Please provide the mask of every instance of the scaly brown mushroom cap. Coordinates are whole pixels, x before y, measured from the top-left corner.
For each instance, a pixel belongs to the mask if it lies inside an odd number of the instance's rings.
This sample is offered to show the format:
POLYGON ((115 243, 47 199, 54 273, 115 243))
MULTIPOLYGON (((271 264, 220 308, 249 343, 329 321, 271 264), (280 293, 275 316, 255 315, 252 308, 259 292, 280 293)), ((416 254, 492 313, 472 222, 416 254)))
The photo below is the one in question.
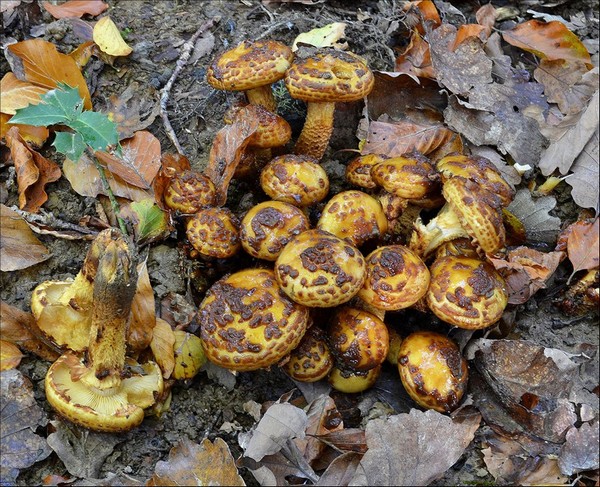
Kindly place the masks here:
POLYGON ((190 170, 185 170, 172 178, 167 187, 164 194, 165 203, 170 209, 179 211, 186 214, 193 214, 206 207, 214 206, 216 199, 216 190, 214 185, 208 177, 198 171, 190 170))
POLYGON ((302 382, 315 382, 320 380, 327 376, 331 370, 334 364, 333 358, 325 339, 325 332, 320 328, 314 325, 309 328, 299 344, 290 354, 287 361, 282 365, 282 369, 293 379, 302 382))
POLYGON ((242 220, 240 238, 244 250, 254 257, 271 261, 275 261, 282 250, 291 238, 309 229, 310 225, 307 217, 300 209, 288 203, 277 201, 268 201, 258 204, 251 208, 242 220))
POLYGON ((388 157, 384 155, 374 154, 367 154, 356 157, 349 162, 346 168, 345 175, 348 182, 356 186, 367 189, 375 189, 377 186, 371 175, 372 167, 377 163, 385 161, 388 157))
POLYGON ((387 328, 383 321, 374 315, 363 310, 351 307, 343 307, 336 312, 327 330, 327 339, 337 367, 344 370, 356 371, 368 371, 380 365, 385 361, 389 347, 389 338, 387 328))
POLYGON ((211 286, 199 308, 198 317, 201 328, 201 336, 206 355, 211 362, 232 370, 246 371, 269 367, 278 362, 293 350, 299 343, 306 330, 309 318, 308 309, 290 300, 279 288, 273 271, 265 269, 246 269, 223 278, 211 286))
POLYGON ((261 173, 260 182, 263 191, 274 200, 286 202, 301 207, 308 206, 323 200, 329 191, 329 179, 323 167, 312 157, 287 154, 274 158, 264 167, 261 173))
POLYGON ((360 246, 368 240, 379 237, 386 233, 388 229, 388 222, 380 202, 375 198, 361 191, 355 190, 349 190, 338 193, 329 200, 323 209, 317 224, 317 228, 331 233, 351 243, 356 246, 360 246))
POLYGON ((363 286, 358 293, 358 297, 372 306, 385 310, 397 310, 406 308, 411 306, 424 296, 429 286, 430 274, 425 264, 416 254, 406 247, 401 245, 391 245, 377 248, 366 257, 367 269, 367 277, 363 286))
POLYGON ((439 319, 461 328, 474 330, 488 327, 497 322, 501 317, 508 301, 508 296, 504 280, 490 264, 481 260, 462 256, 457 257, 449 256, 436 260, 430 268, 431 280, 426 296, 428 306, 439 319))
POLYGON ((345 393, 357 393, 365 391, 374 385, 378 378, 381 372, 381 365, 367 371, 353 371, 343 370, 334 366, 329 375, 328 381, 335 390, 345 393))
POLYGON ((201 255, 216 258, 229 258, 236 254, 241 248, 241 243, 239 237, 239 228, 240 224, 238 219, 229 209, 225 208, 216 207, 202 209, 187 221, 186 228, 186 234, 188 239, 192 245, 201 255))
POLYGON ((304 232, 290 240, 278 257, 275 263, 275 271, 279 284, 285 293, 296 302, 313 307, 332 307, 349 301, 358 291, 364 282, 366 274, 366 266, 364 258, 357 248, 332 234, 318 229, 312 229, 304 232))
POLYGON ((403 198, 410 199, 419 199, 424 198, 434 193, 439 187, 439 175, 429 160, 424 156, 418 153, 414 153, 408 156, 391 158, 376 164, 372 167, 371 176, 374 182, 388 192, 403 198))
POLYGON ((258 41, 243 41, 235 47, 225 52, 210 65, 207 71, 207 82, 216 89, 235 91, 246 91, 248 100, 251 104, 264 106, 268 110, 274 112, 276 108, 275 100, 272 94, 270 85, 283 78, 293 58, 293 54, 290 48, 280 42, 271 40, 260 40, 258 41))
POLYGON ((468 377, 467 361, 461 356, 458 346, 446 336, 425 330, 408 335, 401 343, 398 356, 398 369, 404 387, 413 400, 422 407, 435 410, 444 413, 450 412, 457 407, 467 387, 468 377))
POLYGON ((318 160, 322 157, 327 147, 333 128, 333 116, 336 102, 348 102, 358 100, 368 95, 374 86, 374 77, 364 61, 358 55, 333 49, 317 48, 304 48, 303 52, 299 50, 294 61, 285 75, 285 83, 291 97, 308 102, 305 124, 294 149, 294 153, 309 155, 318 160))

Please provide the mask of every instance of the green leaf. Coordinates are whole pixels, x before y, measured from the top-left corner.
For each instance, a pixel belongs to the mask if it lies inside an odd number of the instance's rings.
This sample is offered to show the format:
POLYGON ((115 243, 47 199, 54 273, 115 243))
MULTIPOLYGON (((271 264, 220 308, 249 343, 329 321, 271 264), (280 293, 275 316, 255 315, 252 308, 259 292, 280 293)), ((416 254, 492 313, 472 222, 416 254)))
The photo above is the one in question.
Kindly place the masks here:
POLYGON ((83 111, 76 119, 68 121, 67 125, 82 135, 85 142, 95 150, 104 150, 109 146, 118 144, 118 139, 117 124, 109 119, 106 115, 98 112, 88 111, 83 111))
POLYGON ((65 114, 55 107, 41 103, 36 105, 29 105, 25 108, 17 109, 15 115, 10 119, 8 123, 13 124, 22 124, 36 126, 47 126, 59 123, 65 123, 68 119, 65 114))
POLYGON ((76 118, 81 114, 83 107, 83 101, 80 96, 77 88, 72 88, 66 84, 60 83, 56 89, 51 90, 40 96, 41 103, 34 105, 30 105, 24 108, 16 110, 16 114, 9 120, 11 124, 16 123, 37 126, 47 126, 59 123, 65 123, 72 119, 76 118))
POLYGON ((75 162, 78 161, 85 150, 86 146, 82 136, 78 133, 56 132, 55 139, 52 144, 56 149, 59 152, 63 154, 71 160, 75 162))
POLYGON ((167 215, 150 199, 145 199, 140 201, 131 203, 130 207, 134 215, 138 221, 134 225, 138 243, 143 242, 152 241, 165 236, 170 232, 167 215))

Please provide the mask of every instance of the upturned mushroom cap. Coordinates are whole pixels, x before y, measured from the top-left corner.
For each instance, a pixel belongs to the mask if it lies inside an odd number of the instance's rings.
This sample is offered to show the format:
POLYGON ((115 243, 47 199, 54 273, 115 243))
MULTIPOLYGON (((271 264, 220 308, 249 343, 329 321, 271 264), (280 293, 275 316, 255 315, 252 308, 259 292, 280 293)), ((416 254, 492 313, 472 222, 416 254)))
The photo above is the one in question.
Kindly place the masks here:
POLYGON ((67 353, 53 363, 46 376, 45 383, 46 396, 50 404, 61 416, 78 425, 97 431, 117 433, 127 431, 139 425, 144 418, 144 409, 150 407, 163 389, 163 378, 159 367, 153 361, 141 365, 130 360, 130 376, 122 380, 118 386, 101 390, 87 384, 79 378, 86 373, 87 369, 82 360, 72 353, 67 353))
POLYGON ((239 237, 239 228, 240 224, 238 218, 227 208, 214 207, 202 209, 191 217, 186 224, 186 234, 188 239, 194 248, 202 255, 215 258, 229 258, 236 254, 241 248, 241 243, 239 237))
POLYGON ((315 382, 322 379, 328 375, 334 364, 333 358, 325 339, 325 332, 320 328, 313 325, 307 331, 297 347, 290 354, 286 363, 282 365, 282 369, 293 379, 302 382, 315 382))
POLYGON ((380 202, 375 198, 361 191, 355 190, 349 190, 338 193, 329 200, 323 209, 316 228, 327 231, 351 243, 356 246, 360 246, 368 240, 379 237, 386 233, 388 229, 388 222, 380 202))
POLYGON ((367 269, 367 277, 363 286, 358 293, 358 297, 375 307, 385 310, 397 310, 406 308, 411 306, 424 296, 429 286, 430 274, 425 264, 416 254, 406 247, 401 245, 391 245, 377 248, 366 257, 367 269))
POLYGON ((426 295, 427 304, 429 308, 437 317, 446 322, 461 328, 474 330, 488 327, 499 321, 508 302, 508 297, 504 280, 490 264, 481 260, 462 256, 457 257, 449 256, 436 260, 430 268, 431 276, 430 285, 426 295))
POLYGON ((303 232, 289 241, 275 262, 275 271, 278 282, 284 292, 293 300, 306 306, 319 307, 332 307, 349 301, 358 291, 364 282, 366 274, 366 266, 364 258, 357 248, 328 232, 316 229, 303 232))
POLYGON ((346 168, 345 175, 348 182, 353 185, 368 189, 375 189, 377 186, 371 175, 371 170, 374 165, 387 159, 387 156, 376 154, 367 154, 356 157, 349 162, 346 168))
POLYGON ((420 199, 432 194, 439 188, 439 177, 436 170, 426 157, 416 153, 406 157, 394 157, 378 163, 373 166, 371 172, 371 176, 374 182, 388 192, 403 198, 412 199, 420 199))
POLYGON ((192 214, 197 212, 204 207, 214 206, 216 199, 216 190, 212 181, 206 176, 198 171, 190 170, 185 170, 172 178, 167 187, 164 194, 165 203, 170 209, 180 211, 181 213, 192 214))
POLYGON ((467 361, 461 356, 458 346, 446 336, 425 330, 408 335, 401 343, 398 356, 398 369, 404 388, 415 402, 425 408, 432 409, 444 413, 450 412, 457 407, 467 387, 468 377, 467 361))
POLYGON ((258 204, 251 208, 242 220, 240 238, 244 250, 254 257, 271 261, 275 261, 282 250, 291 238, 309 229, 310 225, 307 217, 300 209, 291 204, 279 201, 268 201, 258 204))
POLYGON ((330 384, 334 389, 344 393, 357 393, 365 391, 374 385, 380 375, 381 369, 381 365, 367 371, 353 371, 343 370, 334 366, 329 375, 328 380, 330 384))
POLYGON ((448 256, 462 256, 474 258, 479 258, 476 247, 472 243, 470 238, 458 238, 444 243, 438 247, 435 253, 435 259, 437 259, 448 256))
POLYGON ((288 154, 276 157, 269 162, 262 170, 260 180, 261 187, 268 196, 275 200, 286 202, 298 206, 308 206, 324 199, 329 191, 329 179, 323 167, 314 159, 307 156, 301 156, 288 154))
POLYGON ((299 343, 306 330, 309 318, 308 309, 290 300, 279 288, 273 271, 265 269, 246 269, 227 276, 216 282, 208 291, 199 308, 198 317, 201 328, 201 336, 206 355, 211 362, 232 370, 246 371, 269 367, 278 362, 293 350, 299 343))
POLYGON ((338 368, 355 372, 360 371, 368 371, 380 365, 385 361, 389 347, 389 338, 387 328, 383 321, 374 315, 363 310, 351 307, 343 307, 336 312, 327 330, 327 337, 331 352, 335 358, 335 363, 338 368))

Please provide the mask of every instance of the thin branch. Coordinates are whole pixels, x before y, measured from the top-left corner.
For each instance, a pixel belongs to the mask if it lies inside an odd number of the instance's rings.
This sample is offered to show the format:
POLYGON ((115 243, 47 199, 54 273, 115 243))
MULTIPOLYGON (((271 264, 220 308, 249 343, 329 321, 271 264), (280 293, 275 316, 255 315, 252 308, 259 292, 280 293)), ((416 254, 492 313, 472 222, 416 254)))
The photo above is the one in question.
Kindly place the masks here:
POLYGON ((171 90, 179 74, 189 59, 197 39, 215 24, 220 21, 220 17, 216 16, 202 24, 189 40, 184 43, 181 54, 177 62, 174 70, 170 78, 161 91, 160 102, 160 113, 166 133, 180 154, 185 154, 181 146, 169 120, 167 112, 167 106, 171 90))

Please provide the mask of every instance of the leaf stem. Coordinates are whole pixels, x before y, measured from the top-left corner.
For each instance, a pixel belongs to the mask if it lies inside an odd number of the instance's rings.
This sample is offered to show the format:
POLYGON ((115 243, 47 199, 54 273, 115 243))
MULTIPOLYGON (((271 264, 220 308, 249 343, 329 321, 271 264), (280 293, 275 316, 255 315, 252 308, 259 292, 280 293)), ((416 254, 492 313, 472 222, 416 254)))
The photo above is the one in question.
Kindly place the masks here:
POLYGON ((113 211, 116 219, 119 225, 120 230, 125 236, 129 236, 124 220, 119 216, 120 206, 109 184, 104 167, 100 164, 91 148, 88 146, 86 149, 86 153, 91 159, 94 163, 100 175, 102 181, 103 187, 109 199, 113 211))

